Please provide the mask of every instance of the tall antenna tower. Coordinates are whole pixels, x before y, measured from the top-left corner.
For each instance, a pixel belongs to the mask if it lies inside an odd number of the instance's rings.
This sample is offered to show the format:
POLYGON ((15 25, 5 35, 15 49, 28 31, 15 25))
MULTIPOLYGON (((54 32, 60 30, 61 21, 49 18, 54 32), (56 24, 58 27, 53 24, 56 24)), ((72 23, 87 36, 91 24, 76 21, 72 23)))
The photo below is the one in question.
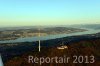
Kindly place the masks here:
MULTIPOLYGON (((40 45, 40 38, 39 41, 39 45, 38 49, 39 47, 39 53, 41 48, 40 45)), ((38 30, 39 30, 39 39, 41 35, 40 36, 40 26, 38 30)))

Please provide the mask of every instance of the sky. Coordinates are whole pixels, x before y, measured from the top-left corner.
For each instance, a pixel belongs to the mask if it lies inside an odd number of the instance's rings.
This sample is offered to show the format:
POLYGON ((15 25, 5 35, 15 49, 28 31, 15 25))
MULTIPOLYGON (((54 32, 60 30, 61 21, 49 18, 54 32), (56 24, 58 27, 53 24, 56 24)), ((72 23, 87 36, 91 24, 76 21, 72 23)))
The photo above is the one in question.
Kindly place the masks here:
POLYGON ((63 25, 80 24, 100 24, 100 0, 0 0, 0 27, 11 26, 26 26, 43 25, 63 25))

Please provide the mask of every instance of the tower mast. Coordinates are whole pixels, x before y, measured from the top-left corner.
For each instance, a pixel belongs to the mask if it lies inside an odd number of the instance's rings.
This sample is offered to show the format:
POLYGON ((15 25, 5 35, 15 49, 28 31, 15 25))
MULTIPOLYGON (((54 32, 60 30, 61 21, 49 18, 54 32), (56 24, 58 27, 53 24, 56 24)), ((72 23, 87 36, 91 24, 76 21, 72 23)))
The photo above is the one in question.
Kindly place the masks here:
POLYGON ((39 45, 38 49, 39 47, 39 53, 40 51, 40 47, 41 49, 40 44, 40 26, 39 28, 39 45))

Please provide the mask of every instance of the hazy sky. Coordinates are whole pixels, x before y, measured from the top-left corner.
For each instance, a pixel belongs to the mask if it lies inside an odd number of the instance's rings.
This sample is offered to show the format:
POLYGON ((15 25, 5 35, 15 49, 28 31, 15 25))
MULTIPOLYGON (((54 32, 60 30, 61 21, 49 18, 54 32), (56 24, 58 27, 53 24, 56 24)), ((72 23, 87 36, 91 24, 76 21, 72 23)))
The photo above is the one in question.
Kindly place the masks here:
POLYGON ((36 25, 59 25, 76 24, 84 24, 91 23, 89 24, 95 23, 99 23, 100 25, 100 0, 0 0, 0 26, 27 26, 31 25, 29 26, 36 25))

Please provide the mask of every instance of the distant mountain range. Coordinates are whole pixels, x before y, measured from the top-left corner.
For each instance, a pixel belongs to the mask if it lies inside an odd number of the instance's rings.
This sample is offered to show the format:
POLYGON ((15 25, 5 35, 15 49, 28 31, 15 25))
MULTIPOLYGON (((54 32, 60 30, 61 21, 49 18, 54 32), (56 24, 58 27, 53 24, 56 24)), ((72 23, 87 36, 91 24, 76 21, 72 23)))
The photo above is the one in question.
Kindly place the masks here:
POLYGON ((71 25, 72 27, 81 28, 94 29, 100 29, 100 24, 84 24, 82 25, 71 25))
POLYGON ((42 27, 40 28, 46 28, 59 27, 69 27, 74 28, 72 27, 77 28, 81 28, 94 29, 100 29, 100 24, 76 24, 74 25, 55 25, 57 26, 53 25, 49 26, 50 25, 44 26, 24 26, 12 27, 0 27, 0 31, 5 30, 12 30, 25 29, 30 29, 42 27))

